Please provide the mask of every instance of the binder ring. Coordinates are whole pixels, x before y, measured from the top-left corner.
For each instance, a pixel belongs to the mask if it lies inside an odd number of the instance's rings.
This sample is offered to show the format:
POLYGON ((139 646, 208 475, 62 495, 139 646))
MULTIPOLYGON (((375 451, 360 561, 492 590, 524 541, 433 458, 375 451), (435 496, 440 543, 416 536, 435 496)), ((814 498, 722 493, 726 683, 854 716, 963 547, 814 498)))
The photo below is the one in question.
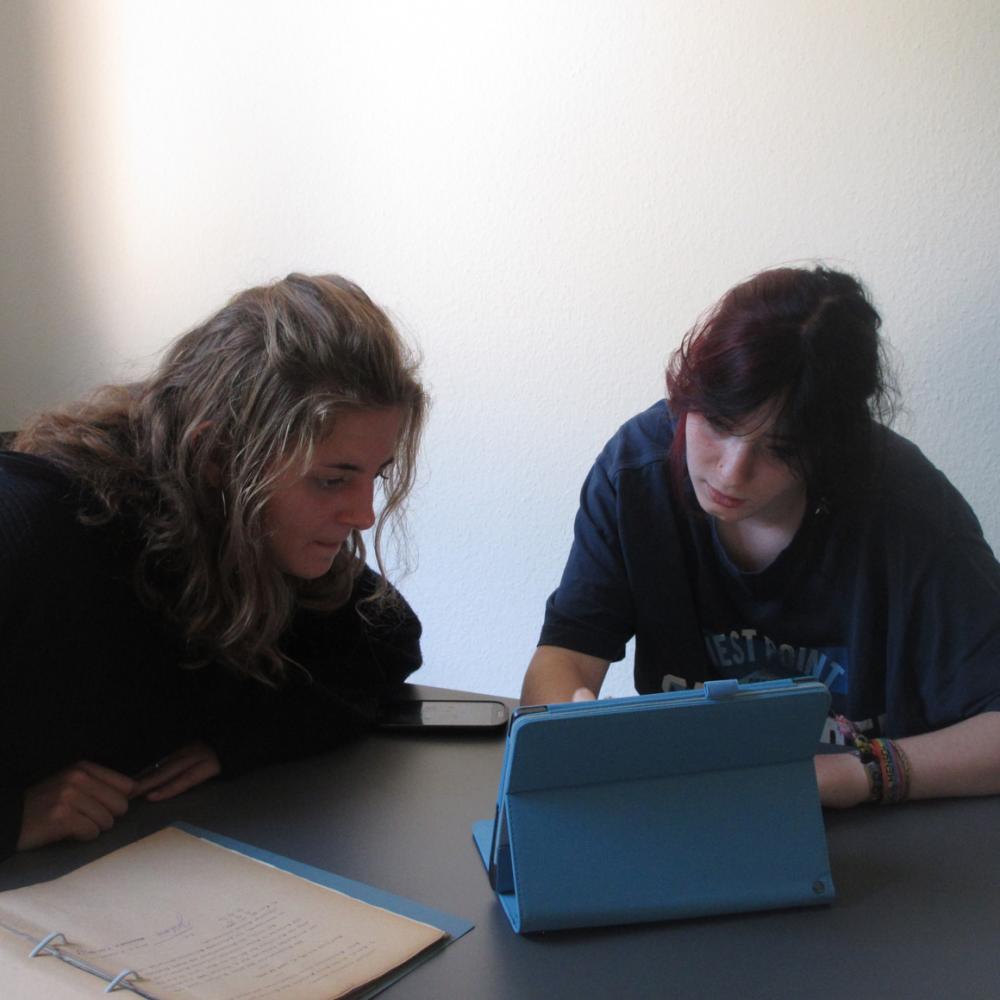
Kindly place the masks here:
POLYGON ((124 981, 130 976, 134 976, 138 977, 138 973, 134 970, 130 969, 124 969, 115 976, 108 984, 103 993, 109 993, 117 990, 124 981))
POLYGON ((55 948, 49 948, 50 944, 57 938, 62 938, 62 943, 67 943, 65 936, 62 932, 53 932, 41 939, 33 948, 30 953, 29 957, 33 958, 38 956, 44 952, 51 954, 59 954, 55 948))

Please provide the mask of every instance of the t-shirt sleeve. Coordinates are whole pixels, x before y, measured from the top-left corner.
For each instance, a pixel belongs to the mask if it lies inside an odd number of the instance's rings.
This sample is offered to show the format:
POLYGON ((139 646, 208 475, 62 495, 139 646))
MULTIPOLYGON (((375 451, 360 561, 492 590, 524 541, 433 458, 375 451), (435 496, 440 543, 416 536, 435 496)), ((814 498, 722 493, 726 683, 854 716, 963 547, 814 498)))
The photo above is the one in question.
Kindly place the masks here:
POLYGON ((203 735, 218 753, 224 775, 231 776, 261 764, 292 759, 328 750, 367 731, 374 724, 380 704, 421 664, 420 642, 421 628, 418 618, 398 593, 388 602, 364 600, 377 588, 378 576, 367 568, 355 585, 349 602, 332 613, 299 611, 284 649, 296 663, 289 666, 285 682, 273 688, 251 679, 238 679, 216 673, 211 683, 224 685, 232 690, 214 692, 211 703, 220 707, 215 717, 207 721, 203 735))
POLYGON ((573 544, 558 588, 548 599, 539 644, 558 646, 611 661, 618 661, 624 657, 626 644, 635 632, 635 614, 619 532, 619 508, 617 487, 599 459, 585 480, 575 521, 573 544))
POLYGON ((905 575, 898 590, 905 596, 895 609, 893 633, 901 637, 895 655, 896 669, 889 674, 890 687, 897 684, 897 690, 888 692, 890 735, 898 735, 945 727, 988 710, 1000 710, 1000 567, 969 505, 942 476, 941 514, 944 529, 929 537, 910 540, 911 553, 900 559, 901 573, 905 575))

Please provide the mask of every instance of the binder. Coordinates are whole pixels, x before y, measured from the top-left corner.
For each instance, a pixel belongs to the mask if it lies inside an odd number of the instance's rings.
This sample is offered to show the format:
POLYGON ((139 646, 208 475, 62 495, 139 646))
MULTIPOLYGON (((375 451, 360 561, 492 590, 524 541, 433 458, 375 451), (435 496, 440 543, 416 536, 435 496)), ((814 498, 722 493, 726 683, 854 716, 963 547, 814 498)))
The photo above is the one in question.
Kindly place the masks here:
MULTIPOLYGON (((23 991, 29 979, 34 989, 40 980, 20 963, 42 962, 51 978, 45 980, 47 995, 74 997, 107 993, 130 993, 151 1000, 160 1000, 156 988, 147 985, 140 968, 111 968, 99 949, 94 958, 69 942, 58 926, 59 913, 53 913, 51 929, 35 940, 28 940, 16 921, 8 925, 0 918, 0 963, 14 979, 14 983, 7 982, 0 968, 0 983, 18 990, 16 996, 29 995, 23 991), (85 978, 70 980, 70 968, 94 977, 93 990, 85 978)), ((359 998, 373 996, 470 930, 474 925, 465 919, 434 909, 417 902, 209 831, 179 822, 159 835, 173 830, 213 844, 264 863, 268 867, 288 872, 306 882, 315 883, 372 906, 426 924, 442 933, 440 940, 402 963, 351 991, 350 996, 359 998)), ((31 892, 32 886, 9 893, 31 892)), ((94 912, 94 920, 100 920, 100 907, 94 912)))
POLYGON ((177 820, 172 826, 183 831, 311 881, 373 905, 439 928, 448 935, 448 943, 452 943, 474 928, 474 924, 466 919, 434 908, 419 902, 293 859, 239 840, 177 820))
POLYGON ((473 824, 473 838, 513 931, 523 933, 830 903, 835 894, 812 758, 829 708, 830 694, 821 683, 797 679, 740 685, 736 680, 710 681, 697 690, 517 709, 509 725, 495 818, 473 824))

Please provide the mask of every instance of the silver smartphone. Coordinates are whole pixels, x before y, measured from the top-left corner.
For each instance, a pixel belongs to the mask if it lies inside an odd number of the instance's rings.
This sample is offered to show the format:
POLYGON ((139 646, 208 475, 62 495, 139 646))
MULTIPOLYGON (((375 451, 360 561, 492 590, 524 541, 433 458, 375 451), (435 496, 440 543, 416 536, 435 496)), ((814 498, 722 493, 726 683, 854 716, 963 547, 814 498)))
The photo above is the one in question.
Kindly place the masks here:
POLYGON ((506 725, 509 711, 503 702, 492 700, 461 700, 433 699, 429 700, 411 700, 392 702, 384 706, 379 719, 380 728, 393 729, 480 730, 487 729, 497 729, 506 725))

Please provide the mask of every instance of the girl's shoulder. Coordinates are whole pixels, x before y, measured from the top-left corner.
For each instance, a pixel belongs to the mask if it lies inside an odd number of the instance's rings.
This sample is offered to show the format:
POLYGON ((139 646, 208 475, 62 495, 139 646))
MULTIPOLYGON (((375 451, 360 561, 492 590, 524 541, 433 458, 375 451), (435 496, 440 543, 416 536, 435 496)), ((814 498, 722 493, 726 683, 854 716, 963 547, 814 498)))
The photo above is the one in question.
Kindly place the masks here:
POLYGON ((615 479, 622 471, 666 464, 674 435, 674 419, 665 400, 660 400, 621 425, 605 446, 598 460, 610 478, 615 479))
POLYGON ((80 515, 93 506, 82 486, 51 461, 42 456, 24 453, 0 452, 0 545, 6 558, 12 558, 20 551, 36 556, 47 551, 59 552, 65 546, 75 549, 79 545, 93 545, 103 533, 88 529, 80 515))
POLYGON ((79 506, 73 503, 73 495, 78 493, 72 482, 55 464, 41 456, 5 451, 0 453, 0 522, 18 520, 22 522, 63 515, 68 505, 79 506))
POLYGON ((70 485, 70 480, 56 464, 43 456, 20 452, 0 451, 0 488, 8 492, 17 491, 20 486, 35 483, 47 483, 65 487, 70 485))
POLYGON ((874 484, 871 493, 872 513, 890 533, 921 534, 928 543, 971 531, 981 535, 981 526, 970 505, 941 469, 936 466, 914 442, 889 429, 881 428, 877 446, 874 484))

